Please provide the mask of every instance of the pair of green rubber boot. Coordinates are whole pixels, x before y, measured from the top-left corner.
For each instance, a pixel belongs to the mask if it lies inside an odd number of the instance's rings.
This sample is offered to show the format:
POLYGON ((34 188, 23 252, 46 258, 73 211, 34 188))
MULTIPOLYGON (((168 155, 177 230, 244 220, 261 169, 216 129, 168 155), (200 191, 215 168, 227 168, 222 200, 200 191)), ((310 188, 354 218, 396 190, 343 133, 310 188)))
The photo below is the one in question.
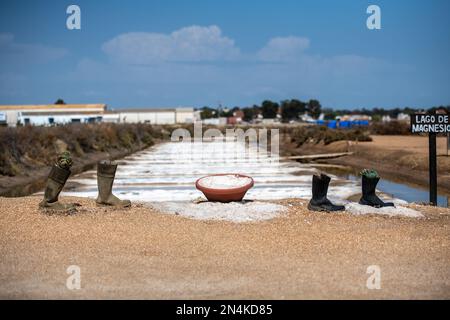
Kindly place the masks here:
MULTIPOLYGON (((46 188, 44 194, 44 198, 39 205, 42 208, 50 210, 71 212, 76 210, 76 204, 63 204, 58 201, 58 197, 71 173, 70 169, 72 162, 68 153, 63 153, 58 159, 57 163, 52 168, 49 174, 46 188)), ((117 167, 117 164, 107 161, 102 161, 97 164, 97 178, 99 195, 96 200, 97 205, 106 206, 112 206, 122 208, 130 207, 132 203, 128 200, 121 200, 111 193, 117 167)))

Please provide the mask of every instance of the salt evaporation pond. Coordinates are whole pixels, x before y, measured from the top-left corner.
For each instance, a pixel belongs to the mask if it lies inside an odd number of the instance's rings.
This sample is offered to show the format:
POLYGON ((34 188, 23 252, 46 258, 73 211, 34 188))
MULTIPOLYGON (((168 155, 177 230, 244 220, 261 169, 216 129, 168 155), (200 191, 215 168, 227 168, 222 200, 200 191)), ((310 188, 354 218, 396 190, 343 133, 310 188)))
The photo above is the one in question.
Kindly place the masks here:
MULTIPOLYGON (((254 200, 270 200, 292 198, 311 198, 311 176, 318 171, 312 165, 289 161, 280 161, 275 157, 270 157, 266 154, 259 154, 237 141, 192 143, 172 142, 159 144, 118 161, 119 165, 114 183, 114 193, 124 199, 147 202, 178 201, 192 201, 204 195, 196 189, 194 184, 197 179, 208 174, 223 173, 239 173, 253 177, 256 185, 247 192, 245 199, 254 200)), ((65 192, 61 195, 66 195, 95 198, 97 194, 96 170, 91 170, 75 176, 70 179, 65 192)), ((331 200, 345 200, 350 196, 360 192, 359 182, 339 178, 331 174, 332 180, 328 193, 331 200)))

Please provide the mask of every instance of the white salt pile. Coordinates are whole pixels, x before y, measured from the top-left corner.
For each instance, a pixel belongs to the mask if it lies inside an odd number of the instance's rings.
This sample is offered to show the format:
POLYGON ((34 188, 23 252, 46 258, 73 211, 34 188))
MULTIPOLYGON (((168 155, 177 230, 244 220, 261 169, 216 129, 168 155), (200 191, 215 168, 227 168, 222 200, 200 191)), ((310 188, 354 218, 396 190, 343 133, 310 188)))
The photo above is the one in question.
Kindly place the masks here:
POLYGON ((228 203, 210 202, 204 202, 198 203, 181 201, 179 202, 164 202, 152 203, 151 206, 159 211, 166 213, 175 214, 195 219, 206 220, 224 220, 238 223, 243 222, 248 222, 273 219, 278 216, 288 208, 281 205, 265 202, 255 201, 233 202, 228 203))
POLYGON ((208 176, 203 178, 199 181, 199 185, 207 188, 216 189, 229 189, 243 187, 251 182, 250 178, 237 175, 229 174, 231 175, 224 175, 208 176))
POLYGON ((416 210, 400 206, 396 202, 396 207, 388 207, 376 208, 369 206, 361 205, 355 202, 350 202, 346 204, 345 203, 346 211, 356 215, 375 214, 385 215, 390 216, 402 216, 414 218, 418 218, 423 217, 423 214, 416 210))

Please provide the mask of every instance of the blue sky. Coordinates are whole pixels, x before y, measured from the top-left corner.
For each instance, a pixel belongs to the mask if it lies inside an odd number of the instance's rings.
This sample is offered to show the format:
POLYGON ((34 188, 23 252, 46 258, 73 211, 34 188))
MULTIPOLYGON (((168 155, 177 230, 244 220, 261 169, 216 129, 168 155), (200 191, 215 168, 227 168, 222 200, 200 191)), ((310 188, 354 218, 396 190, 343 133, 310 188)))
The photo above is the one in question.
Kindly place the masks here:
POLYGON ((216 106, 220 103, 227 106, 245 106, 260 103, 263 99, 280 100, 292 98, 320 100, 323 106, 332 108, 421 107, 450 104, 450 0, 415 1, 411 0, 381 1, 344 0, 340 1, 216 1, 212 0, 172 1, 99 1, 31 1, 0 1, 0 104, 50 104, 60 97, 69 103, 106 103, 113 108, 125 107, 216 106), (67 30, 66 25, 66 9, 72 3, 81 7, 81 30, 67 30), (381 7, 381 30, 370 30, 366 28, 367 8, 371 3, 381 7))

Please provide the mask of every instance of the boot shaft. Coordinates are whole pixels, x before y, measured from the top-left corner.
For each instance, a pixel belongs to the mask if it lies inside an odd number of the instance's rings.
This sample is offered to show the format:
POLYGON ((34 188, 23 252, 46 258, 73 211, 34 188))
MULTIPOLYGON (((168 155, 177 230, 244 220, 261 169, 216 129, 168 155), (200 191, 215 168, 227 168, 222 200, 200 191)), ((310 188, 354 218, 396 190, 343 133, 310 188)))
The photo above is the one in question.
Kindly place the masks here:
POLYGON ((63 169, 55 165, 51 169, 50 174, 49 172, 47 184, 44 194, 44 200, 49 203, 56 202, 58 199, 58 197, 64 186, 71 173, 70 169, 63 169))
POLYGON ((117 164, 114 164, 103 161, 102 161, 97 164, 97 175, 100 176, 104 177, 113 178, 115 177, 116 170, 117 168, 117 164))
POLYGON ((331 180, 332 179, 328 176, 324 174, 322 174, 320 175, 322 182, 322 192, 321 196, 324 197, 328 196, 327 195, 329 184, 331 180))
POLYGON ((318 199, 319 197, 321 186, 321 180, 319 176, 315 175, 313 175, 312 182, 312 198, 314 199, 318 199))
POLYGON ((376 190, 376 187, 380 179, 379 177, 373 178, 369 178, 363 175, 362 178, 362 191, 363 195, 374 195, 376 190))
POLYGON ((99 162, 97 165, 97 180, 99 195, 99 197, 102 201, 106 201, 112 193, 112 188, 114 180, 117 167, 117 164, 112 164, 105 162, 99 162))
POLYGON ((54 165, 51 169, 48 178, 53 180, 61 184, 65 184, 71 173, 72 172, 68 169, 63 169, 61 168, 56 165, 54 165))
POLYGON ((331 179, 329 176, 322 174, 320 176, 316 175, 313 175, 312 190, 312 198, 316 200, 326 198, 329 184, 331 179))

